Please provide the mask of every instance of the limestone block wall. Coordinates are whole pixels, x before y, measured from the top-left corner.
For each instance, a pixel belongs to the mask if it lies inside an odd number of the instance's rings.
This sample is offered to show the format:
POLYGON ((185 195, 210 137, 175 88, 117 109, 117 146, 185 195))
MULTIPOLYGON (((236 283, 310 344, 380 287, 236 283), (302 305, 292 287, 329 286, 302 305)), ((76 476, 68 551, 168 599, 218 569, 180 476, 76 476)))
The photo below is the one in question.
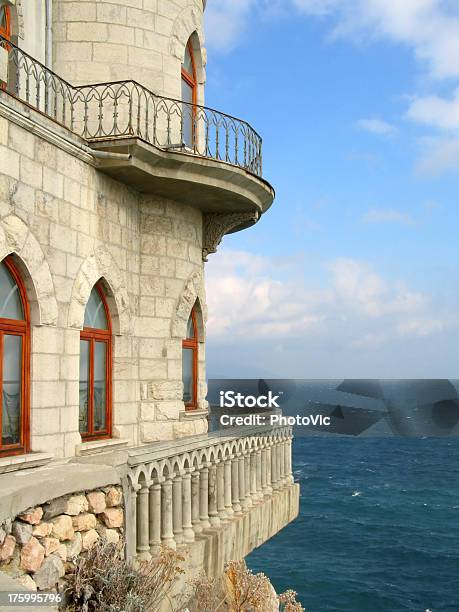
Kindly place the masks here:
MULTIPOLYGON (((93 285, 101 278, 105 288, 113 327, 113 437, 126 440, 129 445, 206 431, 206 419, 188 421, 178 414, 185 411, 181 398, 181 344, 192 305, 198 300, 202 330, 200 380, 204 382, 204 331, 205 305, 202 257, 202 215, 198 210, 170 201, 141 195, 99 172, 89 156, 78 156, 0 117, 0 259, 12 253, 26 283, 31 310, 32 353, 31 358, 31 450, 51 453, 58 457, 73 456, 82 439, 78 432, 79 376, 79 340, 87 301, 93 285)), ((205 384, 201 381, 199 399, 201 407, 205 407, 205 384)), ((36 114, 35 119, 48 129, 59 129, 36 114)), ((72 143, 72 138, 63 128, 60 135, 72 143)), ((75 151, 81 142, 74 138, 75 151)))
POLYGON ((181 64, 189 37, 195 33, 193 41, 198 61, 199 103, 203 103, 203 86, 205 79, 205 55, 202 23, 204 6, 202 0, 99 0, 95 1, 53 0, 53 67, 56 72, 74 84, 82 84, 131 79, 136 80, 158 94, 175 98, 181 98, 181 64))
POLYGON ((49 590, 58 587, 61 591, 65 585, 65 575, 72 571, 79 556, 87 551, 101 538, 114 543, 118 542, 124 533, 124 516, 122 491, 118 485, 90 491, 84 491, 54 499, 46 503, 29 509, 14 518, 4 521, 0 526, 0 570, 30 590, 49 590))

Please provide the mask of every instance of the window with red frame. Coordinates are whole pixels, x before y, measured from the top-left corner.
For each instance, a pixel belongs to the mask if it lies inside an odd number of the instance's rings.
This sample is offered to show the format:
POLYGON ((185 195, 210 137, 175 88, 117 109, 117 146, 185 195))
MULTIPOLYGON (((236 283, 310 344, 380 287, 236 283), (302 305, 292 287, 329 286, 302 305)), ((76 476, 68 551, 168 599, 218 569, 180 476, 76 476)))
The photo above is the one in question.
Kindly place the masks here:
POLYGON ((182 342, 182 370, 183 392, 183 400, 187 410, 192 410, 197 408, 198 372, 198 335, 195 309, 193 308, 188 321, 187 330, 187 336, 182 342))
POLYGON ((30 332, 29 309, 25 288, 20 274, 11 258, 7 257, 0 264, 0 381, 2 404, 0 415, 0 456, 21 454, 29 451, 29 388, 30 366, 30 332))
POLYGON ((112 349, 112 340, 110 316, 102 285, 99 281, 92 289, 85 312, 84 327, 80 335, 80 369, 79 392, 79 430, 83 440, 92 440, 111 437, 112 420, 111 405, 112 349))
POLYGON ((0 2, 0 35, 7 39, 9 42, 11 39, 11 23, 10 8, 6 5, 0 2))
POLYGON ((182 86, 182 100, 184 103, 182 108, 183 118, 182 140, 189 148, 193 148, 195 135, 195 124, 197 97, 197 86, 196 67, 194 53, 191 38, 187 44, 184 59, 181 70, 182 86))

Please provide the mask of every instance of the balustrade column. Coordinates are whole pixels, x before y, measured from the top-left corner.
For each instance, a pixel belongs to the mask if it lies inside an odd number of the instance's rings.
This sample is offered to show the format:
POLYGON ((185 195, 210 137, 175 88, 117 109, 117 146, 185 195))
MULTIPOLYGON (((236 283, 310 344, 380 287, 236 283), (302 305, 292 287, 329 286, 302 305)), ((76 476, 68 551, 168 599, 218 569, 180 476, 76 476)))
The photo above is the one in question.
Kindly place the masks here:
POLYGON ((182 476, 182 513, 183 525, 182 523, 184 540, 187 544, 195 540, 195 534, 193 530, 192 519, 192 501, 191 478, 191 470, 187 469, 186 473, 182 476))
POLYGON ((211 527, 216 527, 220 526, 220 519, 218 515, 217 502, 217 465, 214 463, 212 463, 209 470, 209 518, 211 527))
POLYGON ((150 559, 149 533, 149 485, 147 482, 143 481, 137 496, 137 552, 142 559, 150 559))
POLYGON ((238 453, 238 463, 239 485, 239 499, 241 507, 242 513, 248 509, 246 497, 246 492, 245 469, 245 458, 243 453, 238 453))
POLYGON ((267 448, 262 448, 261 453, 261 480, 262 490, 263 496, 269 496, 268 483, 268 455, 267 448))
POLYGON ((174 536, 177 546, 183 543, 183 534, 182 501, 182 477, 180 473, 177 473, 173 480, 173 488, 172 492, 173 502, 173 530, 174 536))
POLYGON ((262 474, 262 452, 260 448, 258 448, 255 457, 256 465, 255 470, 256 468, 256 485, 257 497, 260 502, 263 498, 262 474))
POLYGON ((277 491, 279 487, 278 478, 278 465, 277 458, 278 460, 277 446, 277 442, 274 442, 271 448, 271 479, 273 491, 277 491))
POLYGON ((156 555, 159 551, 161 546, 161 486, 159 482, 155 482, 150 488, 149 493, 149 524, 150 540, 149 538, 150 552, 152 555, 156 555))
POLYGON ((232 455, 231 464, 231 484, 232 500, 232 504, 233 510, 235 515, 241 515, 241 508, 239 496, 239 462, 236 454, 232 455))
POLYGON ((258 501, 257 483, 256 472, 256 463, 257 451, 253 447, 250 457, 250 471, 251 491, 251 495, 252 503, 257 503, 258 501))
POLYGON ((176 543, 174 539, 173 526, 173 514, 172 491, 172 481, 169 475, 162 484, 161 482, 161 537, 163 545, 167 546, 174 549, 176 548, 176 543))
POLYGON ((285 445, 285 439, 281 439, 279 446, 279 485, 281 489, 286 485, 285 466, 285 453, 284 449, 285 445))
POLYGON ((217 465, 217 507, 218 515, 221 521, 226 521, 227 517, 225 505, 225 473, 224 475, 225 467, 224 462, 221 458, 217 465))
POLYGON ((245 469, 245 491, 246 495, 245 500, 247 509, 253 506, 253 503, 251 493, 251 459, 252 449, 248 449, 245 455, 245 461, 244 465, 245 469))
POLYGON ((266 449, 266 468, 267 480, 266 478, 267 486, 267 496, 271 496, 273 492, 272 473, 272 450, 271 443, 267 443, 269 444, 266 449))
POLYGON ((231 518, 234 514, 232 503, 232 487, 231 466, 232 462, 230 457, 224 460, 224 497, 225 509, 227 518, 231 518))
POLYGON ((291 437, 289 437, 285 446, 285 456, 286 466, 287 480, 287 484, 291 485, 294 481, 292 470, 292 441, 291 437))
POLYGON ((196 467, 191 476, 191 504, 192 520, 193 530, 195 534, 201 533, 203 529, 201 524, 200 515, 200 473, 196 467))
POLYGON ((200 515, 201 525, 203 529, 208 529, 210 526, 208 511, 209 479, 209 470, 206 463, 201 469, 200 474, 200 515))

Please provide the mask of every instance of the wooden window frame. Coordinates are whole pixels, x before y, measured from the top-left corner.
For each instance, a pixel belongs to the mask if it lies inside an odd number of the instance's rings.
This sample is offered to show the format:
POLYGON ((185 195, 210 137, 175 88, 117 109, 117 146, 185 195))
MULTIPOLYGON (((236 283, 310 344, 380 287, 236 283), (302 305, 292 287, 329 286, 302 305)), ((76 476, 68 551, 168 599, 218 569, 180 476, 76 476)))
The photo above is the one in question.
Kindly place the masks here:
POLYGON ((193 308, 190 315, 192 319, 194 338, 185 338, 182 342, 182 349, 191 349, 193 352, 193 358, 192 365, 193 369, 192 380, 192 401, 188 403, 185 403, 185 407, 186 411, 198 410, 198 384, 199 342, 197 322, 195 308, 193 308))
POLYGON ((0 411, 0 457, 24 454, 30 451, 30 332, 30 312, 26 289, 21 275, 10 256, 6 256, 1 263, 5 265, 18 287, 24 318, 20 320, 0 318, 0 398, 1 402, 0 411), (22 340, 21 381, 21 402, 20 407, 21 411, 20 428, 21 426, 20 443, 12 445, 2 445, 3 389, 3 343, 5 335, 21 336, 22 340))
MULTIPOLYGON (((0 2, 0 9, 5 9, 6 21, 6 29, 1 27, 0 28, 0 33, 7 41, 11 42, 12 33, 11 30, 11 10, 9 6, 0 2)), ((8 82, 0 80, 0 90, 6 90, 8 86, 8 82)), ((3 43, 4 44, 0 44, 0 48, 2 47, 9 51, 11 47, 7 44, 3 43)), ((7 79, 8 77, 8 71, 7 73, 7 79)))
POLYGON ((194 52, 191 38, 187 42, 186 48, 190 55, 193 70, 193 74, 191 74, 185 69, 183 63, 181 69, 181 77, 192 89, 192 105, 193 109, 192 116, 192 144, 194 149, 196 141, 196 128, 197 106, 197 94, 198 86, 196 72, 196 65, 194 52))
POLYGON ((81 437, 83 442, 107 439, 112 438, 112 331, 110 313, 102 285, 99 281, 94 285, 102 301, 104 307, 108 329, 104 330, 88 327, 84 327, 80 334, 80 341, 89 341, 89 359, 88 402, 88 432, 80 432, 81 437), (101 342, 106 343, 106 430, 94 431, 94 348, 95 342, 101 342))
POLYGON ((10 8, 8 5, 0 3, 0 9, 5 9, 6 19, 6 29, 0 26, 0 35, 1 35, 6 38, 10 43, 11 41, 11 13, 10 8))

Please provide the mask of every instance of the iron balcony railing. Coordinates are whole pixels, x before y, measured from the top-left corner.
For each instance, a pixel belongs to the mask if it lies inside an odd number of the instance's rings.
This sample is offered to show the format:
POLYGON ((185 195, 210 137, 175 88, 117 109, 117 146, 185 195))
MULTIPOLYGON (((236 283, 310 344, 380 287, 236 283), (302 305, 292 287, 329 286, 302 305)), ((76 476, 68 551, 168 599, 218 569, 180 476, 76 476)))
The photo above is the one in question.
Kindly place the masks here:
POLYGON ((137 137, 148 143, 165 149, 178 151, 228 163, 243 168, 259 177, 262 177, 262 139, 248 123, 210 108, 160 96, 133 80, 120 81, 82 86, 73 86, 45 66, 0 35, 0 88, 29 105, 88 141, 111 138, 137 137))

